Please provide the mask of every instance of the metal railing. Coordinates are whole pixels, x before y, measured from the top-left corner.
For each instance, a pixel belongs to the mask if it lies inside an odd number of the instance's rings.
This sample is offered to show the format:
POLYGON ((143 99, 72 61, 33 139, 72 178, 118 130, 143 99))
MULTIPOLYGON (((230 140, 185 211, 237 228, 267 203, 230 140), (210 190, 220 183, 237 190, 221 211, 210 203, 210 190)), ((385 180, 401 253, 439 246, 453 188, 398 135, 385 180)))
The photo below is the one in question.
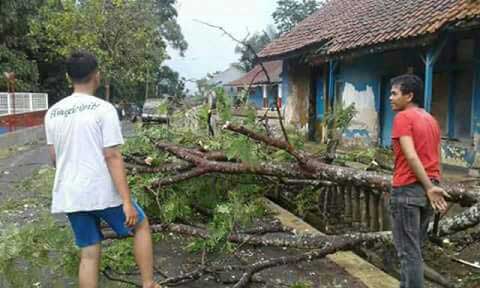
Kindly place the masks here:
POLYGON ((39 111, 48 110, 48 94, 44 93, 14 93, 16 94, 8 93, 0 93, 0 116, 4 115, 8 115, 25 113, 39 111))

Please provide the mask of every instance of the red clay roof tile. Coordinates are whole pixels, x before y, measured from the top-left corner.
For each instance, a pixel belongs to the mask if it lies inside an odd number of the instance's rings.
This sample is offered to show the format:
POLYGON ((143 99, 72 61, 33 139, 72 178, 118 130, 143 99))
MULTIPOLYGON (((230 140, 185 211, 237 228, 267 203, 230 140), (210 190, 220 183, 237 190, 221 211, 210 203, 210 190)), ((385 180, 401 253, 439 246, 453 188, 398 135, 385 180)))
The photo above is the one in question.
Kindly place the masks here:
POLYGON ((381 43, 435 33, 447 24, 461 20, 480 17, 480 1, 461 0, 334 0, 328 0, 320 9, 300 23, 291 31, 271 43, 260 52, 259 56, 263 58, 279 56, 302 49, 315 44, 319 45, 323 43, 322 49, 326 55, 334 53, 343 52, 356 48, 372 46, 381 43))
MULTIPOLYGON (((244 86, 264 84, 268 83, 267 78, 260 65, 256 65, 255 67, 242 77, 225 85, 232 86, 244 86)), ((263 64, 270 78, 270 83, 276 83, 281 82, 280 74, 282 73, 283 67, 283 61, 271 61, 263 63, 263 64)))

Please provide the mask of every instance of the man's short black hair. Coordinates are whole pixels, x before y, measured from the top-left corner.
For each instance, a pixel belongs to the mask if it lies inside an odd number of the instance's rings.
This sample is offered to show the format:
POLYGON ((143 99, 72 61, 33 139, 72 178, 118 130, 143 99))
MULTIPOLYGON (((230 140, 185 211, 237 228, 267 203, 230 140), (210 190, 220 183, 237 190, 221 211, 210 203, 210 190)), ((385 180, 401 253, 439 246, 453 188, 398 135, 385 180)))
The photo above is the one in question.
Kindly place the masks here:
POLYGON ((405 74, 392 78, 390 82, 391 86, 398 86, 402 94, 407 94, 412 93, 413 95, 412 102, 418 105, 423 105, 424 93, 424 86, 423 82, 421 78, 413 74, 405 74))
POLYGON ((92 75, 98 68, 98 63, 96 57, 92 54, 88 52, 84 51, 77 51, 72 54, 67 61, 67 73, 71 80, 76 84, 81 84, 90 81, 92 75))

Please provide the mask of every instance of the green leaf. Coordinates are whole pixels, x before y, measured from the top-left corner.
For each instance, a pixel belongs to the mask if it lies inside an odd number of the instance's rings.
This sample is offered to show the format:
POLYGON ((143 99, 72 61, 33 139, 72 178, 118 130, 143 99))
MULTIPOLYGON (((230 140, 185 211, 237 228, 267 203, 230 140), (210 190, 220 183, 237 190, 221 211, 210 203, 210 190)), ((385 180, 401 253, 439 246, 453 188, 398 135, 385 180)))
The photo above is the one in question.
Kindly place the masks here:
POLYGON ((226 147, 226 151, 227 158, 232 159, 239 159, 247 163, 251 163, 255 162, 256 158, 254 154, 255 146, 245 137, 241 136, 237 136, 237 137, 233 139, 228 147, 226 147))

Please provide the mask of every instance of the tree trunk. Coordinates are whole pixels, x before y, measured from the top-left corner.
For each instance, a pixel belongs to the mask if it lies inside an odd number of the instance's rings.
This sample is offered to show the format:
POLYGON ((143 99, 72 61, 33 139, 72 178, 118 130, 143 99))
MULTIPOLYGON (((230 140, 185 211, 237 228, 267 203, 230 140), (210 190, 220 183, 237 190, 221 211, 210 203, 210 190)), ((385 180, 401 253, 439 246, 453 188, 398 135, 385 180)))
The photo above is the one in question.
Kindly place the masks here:
MULTIPOLYGON (((383 174, 375 172, 363 171, 357 169, 322 163, 316 158, 302 151, 294 151, 285 143, 279 140, 274 139, 271 143, 272 146, 283 149, 292 154, 296 158, 298 163, 291 162, 283 163, 274 163, 268 162, 255 164, 239 163, 235 163, 220 161, 213 161, 206 159, 204 155, 197 150, 185 148, 171 144, 159 143, 155 144, 158 148, 172 154, 181 159, 191 163, 197 167, 186 175, 177 175, 160 179, 155 186, 159 187, 173 184, 196 177, 212 173, 239 174, 251 174, 267 176, 273 176, 297 179, 306 179, 325 180, 330 181, 344 185, 349 185, 366 188, 374 193, 379 194, 385 191, 390 191, 391 187, 391 175, 383 174)), ((478 201, 479 193, 472 188, 461 184, 451 184, 447 183, 442 185, 451 196, 449 200, 460 204, 463 206, 470 206, 478 201)), ((268 141, 267 137, 262 135, 266 139, 258 138, 263 140, 268 141)))
POLYGON ((104 83, 105 91, 105 100, 108 102, 110 102, 110 81, 109 79, 105 79, 105 85, 104 83))
MULTIPOLYGON (((227 237, 227 241, 239 244, 246 244, 258 246, 283 247, 287 247, 303 249, 321 249, 329 245, 334 245, 338 242, 347 242, 351 243, 364 242, 392 242, 392 237, 391 232, 354 233, 339 235, 294 235, 282 232, 263 235, 240 233, 232 234, 227 237)), ((204 229, 183 224, 159 224, 150 226, 153 233, 158 233, 167 231, 190 236, 197 237, 203 239, 207 239, 211 237, 208 231, 204 229)), ((104 229, 102 233, 106 239, 113 239, 118 238, 114 232, 110 229, 104 229)))
MULTIPOLYGON (((480 203, 477 203, 463 212, 457 215, 442 219, 439 224, 438 230, 439 236, 445 236, 450 235, 463 230, 476 226, 480 221, 480 203)), ((428 228, 432 229, 433 225, 428 228)))

